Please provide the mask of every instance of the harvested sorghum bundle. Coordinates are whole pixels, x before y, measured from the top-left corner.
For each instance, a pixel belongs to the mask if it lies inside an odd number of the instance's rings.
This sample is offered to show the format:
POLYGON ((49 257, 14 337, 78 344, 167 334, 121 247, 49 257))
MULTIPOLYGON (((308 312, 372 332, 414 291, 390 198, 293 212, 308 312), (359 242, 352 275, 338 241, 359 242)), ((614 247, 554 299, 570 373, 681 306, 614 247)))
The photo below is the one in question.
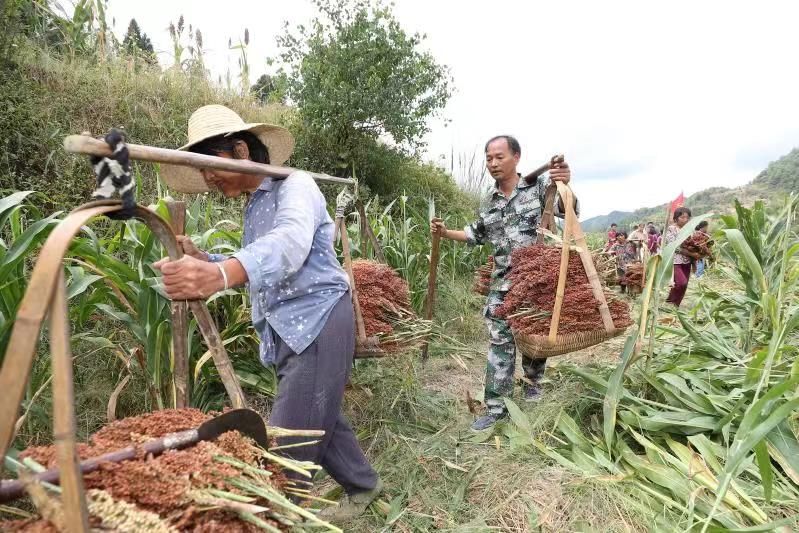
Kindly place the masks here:
POLYGON ((700 231, 696 231, 681 244, 681 249, 698 255, 700 259, 711 256, 711 249, 713 242, 709 235, 700 231))
POLYGON ((364 322, 367 337, 379 337, 380 347, 385 351, 391 351, 414 343, 425 338, 430 332, 430 323, 416 316, 411 306, 408 284, 389 266, 375 261, 365 260, 357 260, 352 263, 353 275, 357 290, 358 302, 364 322))
POLYGON ((494 268, 494 263, 493 256, 489 256, 488 260, 485 265, 483 265, 476 270, 474 277, 474 281, 473 290, 480 295, 487 295, 490 289, 491 275, 494 268))
POLYGON ((622 282, 626 287, 635 287, 639 289, 643 289, 644 283, 644 265, 640 261, 635 263, 632 263, 627 266, 622 282))
MULTIPOLYGON (((539 244, 514 250, 511 257, 511 268, 508 278, 511 283, 511 288, 502 305, 496 311, 497 316, 506 318, 514 331, 530 335, 548 335, 551 316, 554 306, 560 268, 561 248, 539 244)), ((594 331, 604 329, 598 305, 579 255, 573 252, 569 257, 567 278, 558 329, 559 334, 594 331)), ((615 327, 622 328, 631 324, 627 304, 608 296, 608 304, 615 327)))
MULTIPOLYGON (((284 474, 281 466, 274 462, 248 438, 235 431, 228 431, 213 441, 202 441, 188 448, 168 451, 156 457, 144 457, 118 463, 106 463, 97 470, 83 476, 92 528, 113 530, 254 532, 263 530, 241 516, 248 511, 257 513, 257 518, 277 530, 289 531, 291 522, 300 526, 308 520, 306 513, 287 499, 294 491, 293 484, 284 474), (139 528, 131 524, 148 524, 139 528)), ((99 456, 172 433, 197 427, 212 417, 195 409, 164 410, 112 422, 94 434, 88 443, 78 444, 78 453, 81 459, 99 456)), ((30 519, 0 523, 1 531, 57 531, 53 524, 44 519, 30 519)), ((32 459, 47 468, 57 468, 55 448, 50 446, 28 448, 19 456, 32 459)))

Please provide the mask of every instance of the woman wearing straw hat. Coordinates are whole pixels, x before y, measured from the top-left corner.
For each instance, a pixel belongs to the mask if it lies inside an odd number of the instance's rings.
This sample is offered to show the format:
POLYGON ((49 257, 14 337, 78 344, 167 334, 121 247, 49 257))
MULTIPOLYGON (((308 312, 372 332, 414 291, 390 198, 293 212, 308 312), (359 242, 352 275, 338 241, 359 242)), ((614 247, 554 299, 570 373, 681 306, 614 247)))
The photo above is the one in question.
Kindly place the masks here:
MULTIPOLYGON (((186 255, 178 261, 163 259, 154 265, 161 270, 166 293, 174 300, 205 298, 219 291, 247 284, 251 298, 253 323, 261 339, 260 357, 263 364, 276 366, 278 389, 269 424, 292 429, 323 429, 326 435, 317 445, 291 448, 293 458, 319 463, 345 490, 347 495, 338 508, 325 513, 331 521, 345 521, 362 513, 381 491, 382 485, 340 409, 354 354, 355 332, 353 311, 347 276, 338 262, 333 246, 333 222, 327 211, 323 195, 310 175, 299 170, 283 180, 216 170, 203 170, 163 165, 161 174, 166 184, 176 191, 198 193, 216 189, 227 197, 250 195, 244 214, 243 248, 229 257, 199 251, 188 237, 179 237, 186 255)), ((289 131, 275 125, 245 123, 235 112, 221 105, 208 105, 197 110, 188 121, 188 143, 180 149, 208 155, 282 165, 292 153, 294 141, 289 131)), ((280 444, 292 444, 290 438, 280 444)))

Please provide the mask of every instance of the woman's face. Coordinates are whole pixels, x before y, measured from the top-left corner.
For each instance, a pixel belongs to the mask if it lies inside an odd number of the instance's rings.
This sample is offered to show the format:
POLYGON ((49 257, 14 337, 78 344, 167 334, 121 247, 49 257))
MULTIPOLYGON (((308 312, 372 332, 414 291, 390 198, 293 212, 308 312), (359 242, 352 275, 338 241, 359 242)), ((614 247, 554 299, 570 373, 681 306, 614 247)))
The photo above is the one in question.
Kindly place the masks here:
POLYGON ((620 244, 624 244, 626 241, 626 237, 622 234, 618 234, 616 237, 616 241, 620 244))
POLYGON ((682 213, 676 220, 676 224, 681 228, 690 220, 690 216, 686 213, 682 213))
MULTIPOLYGON (((225 197, 230 198, 239 196, 248 191, 247 187, 249 180, 249 176, 236 172, 211 169, 202 169, 201 172, 209 188, 214 189, 218 189, 225 197)), ((228 159, 233 159, 232 154, 220 152, 215 154, 218 157, 222 157, 228 159)))

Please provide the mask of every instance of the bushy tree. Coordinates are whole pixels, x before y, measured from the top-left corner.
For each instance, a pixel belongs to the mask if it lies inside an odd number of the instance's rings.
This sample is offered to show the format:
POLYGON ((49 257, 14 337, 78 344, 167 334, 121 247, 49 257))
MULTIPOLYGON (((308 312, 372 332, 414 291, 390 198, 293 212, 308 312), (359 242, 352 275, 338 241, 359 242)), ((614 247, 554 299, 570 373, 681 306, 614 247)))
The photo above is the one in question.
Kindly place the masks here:
POLYGON ((274 103, 282 103, 284 100, 283 90, 280 86, 280 79, 276 77, 266 74, 262 74, 258 79, 254 85, 250 89, 251 94, 259 101, 263 104, 274 103))
POLYGON ((139 56, 143 57, 148 63, 153 63, 155 59, 154 49, 149 38, 145 33, 141 32, 140 28, 134 17, 130 22, 122 43, 122 48, 124 52, 130 55, 139 56))
MULTIPOLYGON (((379 138, 400 151, 411 154, 421 147, 424 135, 429 131, 428 120, 442 111, 451 94, 452 80, 447 67, 439 64, 430 53, 422 49, 423 35, 407 33, 400 25, 390 7, 379 1, 357 0, 338 2, 331 0, 314 0, 321 14, 307 26, 298 26, 294 32, 288 28, 278 40, 281 81, 285 84, 286 95, 298 108, 303 127, 324 140, 323 146, 334 149, 338 167, 358 165, 358 145, 373 145, 379 138)), ((316 159, 315 163, 330 167, 333 161, 316 159)))

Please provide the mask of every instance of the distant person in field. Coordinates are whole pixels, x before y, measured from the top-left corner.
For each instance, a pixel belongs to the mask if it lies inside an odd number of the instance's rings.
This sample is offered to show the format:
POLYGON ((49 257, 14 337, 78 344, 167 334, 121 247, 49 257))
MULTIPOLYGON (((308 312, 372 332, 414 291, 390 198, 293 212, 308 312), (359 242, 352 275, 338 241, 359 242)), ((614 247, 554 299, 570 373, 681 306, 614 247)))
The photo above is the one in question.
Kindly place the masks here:
MULTIPOLYGON (((686 293, 691 272, 692 258, 684 254, 681 250, 677 250, 674 255, 673 262, 674 272, 673 276, 674 284, 667 298, 667 302, 679 307, 686 293)), ((673 214, 673 224, 668 227, 664 240, 664 246, 675 241, 683 227, 689 222, 692 215, 690 209, 683 207, 678 207, 673 214)))
POLYGON ((656 255, 659 251, 661 240, 661 236, 656 227, 652 224, 647 231, 647 247, 651 255, 656 255))
MULTIPOLYGON (((695 274, 697 278, 702 277, 704 273, 707 266, 708 258, 703 257, 696 260, 695 265, 695 274)), ((711 238, 709 228, 709 222, 705 220, 701 222, 695 227, 695 231, 702 234, 707 239, 707 243, 711 241, 711 238)))
MULTIPOLYGON (((296 430, 324 430, 324 437, 312 444, 286 448, 286 453, 298 460, 311 461, 322 466, 346 492, 339 506, 325 509, 320 515, 333 522, 347 521, 362 513, 381 491, 382 484, 375 470, 371 467, 355 435, 340 409, 355 351, 355 321, 348 278, 339 263, 333 247, 333 221, 327 211, 325 198, 308 172, 296 171, 282 179, 225 171, 161 165, 163 180, 173 190, 189 193, 218 191, 228 198, 246 196, 241 250, 229 255, 214 254, 199 250, 188 236, 178 236, 185 255, 179 260, 162 259, 153 266, 161 270, 163 285, 169 297, 176 300, 205 299, 221 291, 246 285, 249 291, 253 325, 260 339, 259 357, 263 365, 274 367, 279 382, 269 421, 270 425, 296 430)), ((275 125, 246 123, 233 111, 221 105, 207 105, 194 112, 188 122, 188 143, 180 149, 228 159, 283 165, 293 151, 294 139, 286 129, 275 125)), ((278 439, 280 445, 298 444, 297 438, 278 439)))
POLYGON ((611 248, 610 253, 616 256, 617 268, 617 274, 622 293, 626 292, 626 286, 624 283, 625 274, 628 266, 638 260, 638 251, 634 243, 628 239, 627 233, 623 231, 619 231, 616 235, 616 242, 611 248))
POLYGON ((616 243, 616 237, 618 229, 616 222, 611 224, 607 232, 607 241, 605 246, 604 251, 609 251, 612 246, 616 243))
POLYGON ((646 242, 647 238, 643 223, 639 223, 636 227, 636 229, 629 234, 628 240, 634 247, 637 255, 640 260, 643 260, 643 249, 646 242))
MULTIPOLYGON (((516 171, 521 155, 520 143, 512 136, 502 135, 490 139, 485 146, 486 165, 495 182, 495 187, 481 203, 477 219, 462 230, 448 230, 442 219, 434 218, 431 222, 431 230, 442 237, 475 245, 490 243, 494 246, 494 269, 484 311, 490 336, 484 395, 487 412, 470 426, 476 431, 485 430, 507 415, 504 398, 510 398, 513 392, 516 355, 516 345, 510 327, 506 321, 495 316, 495 310, 503 303, 510 286, 507 275, 511 267, 510 262, 512 250, 535 244, 544 202, 544 194, 550 181, 542 176, 535 183, 527 184, 516 171)), ((522 356, 524 375, 531 384, 524 384, 525 401, 537 401, 541 395, 539 384, 544 372, 546 359, 531 359, 522 356)), ((548 179, 565 183, 570 182, 570 169, 565 162, 550 170, 548 179)), ((562 217, 566 211, 559 198, 556 203, 555 214, 562 217)))

